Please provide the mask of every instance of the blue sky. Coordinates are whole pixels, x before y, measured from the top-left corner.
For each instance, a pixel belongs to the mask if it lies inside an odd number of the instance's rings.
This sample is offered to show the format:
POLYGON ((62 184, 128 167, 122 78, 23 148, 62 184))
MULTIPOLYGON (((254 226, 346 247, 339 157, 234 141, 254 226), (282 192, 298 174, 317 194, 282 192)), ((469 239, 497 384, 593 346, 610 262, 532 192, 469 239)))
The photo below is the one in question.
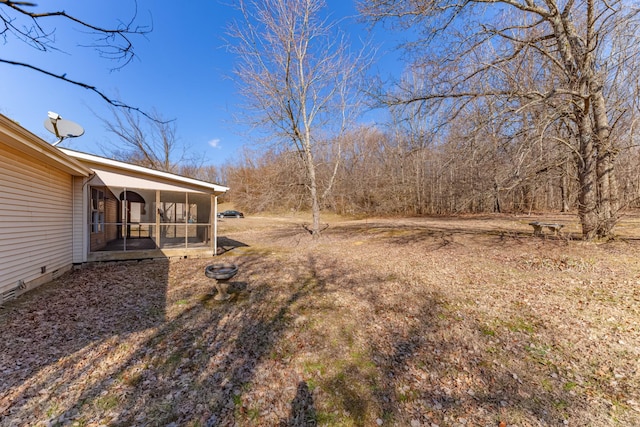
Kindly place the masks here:
MULTIPOLYGON (((153 30, 146 38, 138 37, 133 40, 137 58, 121 70, 110 71, 117 63, 100 58, 90 48, 77 49, 78 40, 90 40, 76 29, 52 20, 49 29, 56 28, 56 46, 64 51, 42 53, 10 38, 2 47, 2 58, 32 63, 56 73, 67 73, 67 77, 94 85, 107 94, 146 111, 155 109, 165 117, 176 119, 178 140, 204 156, 207 164, 219 164, 235 160, 242 144, 253 144, 240 123, 234 122, 234 114, 242 101, 237 97, 235 84, 230 79, 235 59, 224 47, 225 28, 235 12, 228 2, 218 0, 174 2, 163 0, 137 0, 138 23, 153 25, 153 30)), ((53 142, 57 139, 42 127, 48 111, 55 111, 64 118, 84 126, 85 134, 78 138, 65 140, 61 146, 102 155, 104 149, 114 138, 95 115, 110 117, 108 106, 99 96, 89 91, 21 67, 0 64, 0 112, 47 141, 53 142)), ((111 0, 107 2, 67 0, 55 1, 55 7, 90 22, 110 26, 119 20, 128 20, 135 11, 134 0, 111 0)), ((328 10, 336 18, 355 15, 355 3, 351 1, 328 0, 328 10)), ((356 48, 360 37, 366 37, 365 26, 348 17, 343 24, 349 30, 356 48)), ((377 39, 373 42, 380 47, 380 55, 394 47, 394 41, 377 39)), ((42 5, 49 3, 41 0, 42 5)))

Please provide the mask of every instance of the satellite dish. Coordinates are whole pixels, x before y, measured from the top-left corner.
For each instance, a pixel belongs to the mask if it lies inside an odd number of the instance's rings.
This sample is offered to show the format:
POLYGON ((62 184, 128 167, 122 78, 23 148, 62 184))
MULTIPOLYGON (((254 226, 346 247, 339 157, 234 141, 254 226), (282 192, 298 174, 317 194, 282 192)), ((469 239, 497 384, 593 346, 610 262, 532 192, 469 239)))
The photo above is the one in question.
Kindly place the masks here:
POLYGON ((48 118, 44 122, 44 127, 60 139, 53 144, 54 147, 61 142, 64 138, 78 137, 84 134, 84 129, 78 124, 68 120, 62 119, 59 114, 52 112, 48 112, 48 118))

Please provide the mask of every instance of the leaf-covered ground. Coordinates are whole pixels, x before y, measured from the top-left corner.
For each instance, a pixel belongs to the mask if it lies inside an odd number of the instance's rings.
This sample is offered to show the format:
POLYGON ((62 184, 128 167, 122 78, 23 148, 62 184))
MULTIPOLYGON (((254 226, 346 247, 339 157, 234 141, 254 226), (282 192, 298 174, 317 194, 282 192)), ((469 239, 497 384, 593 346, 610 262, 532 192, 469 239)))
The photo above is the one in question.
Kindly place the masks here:
MULTIPOLYGON (((219 303, 203 269, 214 259, 143 262, 95 265, 70 273, 0 308, 0 426, 44 425, 111 426, 300 426, 311 425, 376 426, 640 426, 640 223, 628 217, 619 228, 623 238, 607 243, 588 243, 566 238, 533 238, 529 218, 501 217, 347 221, 334 218, 319 243, 310 241, 297 218, 251 218, 219 222, 227 253, 216 259, 238 263, 239 273, 231 282, 232 300, 219 303)), ((567 233, 578 232, 575 217, 554 218, 567 224, 567 233)))

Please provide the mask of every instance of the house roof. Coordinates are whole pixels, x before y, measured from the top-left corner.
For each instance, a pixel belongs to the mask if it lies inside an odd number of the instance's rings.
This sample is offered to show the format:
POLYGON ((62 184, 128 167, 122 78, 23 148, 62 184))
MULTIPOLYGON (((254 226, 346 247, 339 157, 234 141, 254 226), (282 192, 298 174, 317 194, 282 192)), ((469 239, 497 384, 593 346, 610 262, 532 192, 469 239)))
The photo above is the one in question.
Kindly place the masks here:
POLYGON ((204 192, 217 195, 229 191, 227 187, 208 182, 143 167, 90 154, 53 146, 7 117, 0 113, 0 142, 27 156, 41 161, 50 166, 75 176, 87 177, 95 174, 105 185, 110 186, 128 188, 142 188, 175 191, 204 192))
POLYGON ((91 169, 104 184, 111 187, 126 188, 132 189, 136 188, 173 191, 204 192, 218 195, 227 192, 229 188, 208 182, 156 170, 90 154, 67 149, 59 148, 63 153, 79 161, 91 169))
POLYGON ((0 142, 18 151, 31 158, 37 159, 50 166, 75 176, 87 176, 91 175, 91 170, 77 160, 64 154, 58 149, 24 128, 17 123, 5 116, 0 114, 0 142))

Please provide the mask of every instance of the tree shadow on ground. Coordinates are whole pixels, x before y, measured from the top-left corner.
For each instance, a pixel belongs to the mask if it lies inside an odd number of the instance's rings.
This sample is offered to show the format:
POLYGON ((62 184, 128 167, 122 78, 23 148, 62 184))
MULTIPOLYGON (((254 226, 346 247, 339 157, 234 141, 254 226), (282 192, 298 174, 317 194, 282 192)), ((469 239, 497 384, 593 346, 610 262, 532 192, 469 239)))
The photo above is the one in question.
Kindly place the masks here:
POLYGON ((317 425, 317 416, 312 395, 306 382, 302 380, 298 385, 296 395, 294 399, 291 403, 291 413, 287 421, 281 421, 279 427, 313 427, 317 425))
MULTIPOLYGON (((165 275, 170 279, 163 317, 152 319, 129 317, 122 319, 108 317, 115 322, 141 322, 131 330, 117 328, 95 341, 69 334, 71 342, 59 364, 45 373, 33 371, 31 384, 17 395, 0 395, 2 404, 9 404, 0 425, 44 423, 171 426, 184 425, 298 425, 333 424, 372 425, 379 419, 385 423, 409 426, 414 419, 424 425, 486 424, 488 419, 497 424, 507 414, 509 424, 559 424, 567 408, 581 410, 586 401, 573 394, 551 375, 558 373, 550 358, 532 358, 532 344, 553 347, 554 343, 538 343, 533 328, 539 321, 531 313, 522 313, 525 322, 490 331, 481 319, 465 320, 470 314, 456 308, 448 296, 430 282, 416 283, 389 272, 395 258, 380 260, 375 267, 359 268, 328 253, 289 252, 227 259, 239 265, 231 301, 217 302, 203 270, 210 259, 174 264, 185 269, 165 275), (318 368, 303 369, 294 362, 307 366, 319 358, 318 368)), ((115 301, 122 297, 110 285, 95 290, 96 301, 115 301)), ((56 306, 66 301, 61 282, 61 291, 50 296, 56 306)), ((141 264, 131 289, 146 283, 135 280, 148 274, 141 264)), ((49 317, 47 328, 60 329, 66 324, 49 317)), ((16 341, 13 358, 30 349, 16 341)), ((36 310, 41 300, 32 300, 29 310, 36 310)), ((28 327, 17 336, 28 337, 28 327)), ((11 322, 19 322, 18 312, 11 322)))
POLYGON ((422 249, 434 251, 445 248, 460 245, 463 240, 470 239, 477 242, 496 244, 495 243, 503 244, 507 242, 521 243, 525 240, 532 243, 541 243, 557 245, 567 245, 567 236, 552 236, 534 237, 532 232, 528 232, 517 229, 502 229, 490 226, 470 228, 464 228, 452 225, 439 225, 421 226, 413 224, 368 223, 366 224, 353 224, 337 226, 326 232, 325 236, 338 235, 349 235, 355 238, 375 239, 396 246, 402 246, 410 244, 429 244, 422 249))
MULTIPOLYGON (((189 293, 172 302, 166 321, 142 324, 139 333, 142 339, 136 342, 104 340, 105 347, 100 354, 92 354, 83 362, 79 355, 87 351, 81 347, 92 344, 81 340, 72 346, 76 353, 68 352, 66 365, 56 368, 74 370, 74 375, 53 370, 50 376, 38 380, 38 387, 49 389, 54 375, 64 376, 56 385, 57 390, 67 390, 69 397, 58 399, 54 407, 43 407, 35 414, 29 414, 40 391, 35 385, 16 399, 3 400, 9 407, 0 425, 6 425, 35 416, 37 420, 46 420, 54 424, 89 423, 98 421, 112 425, 182 425, 188 422, 213 426, 234 424, 235 420, 256 416, 242 402, 243 396, 249 389, 257 368, 262 363, 279 365, 284 356, 276 345, 290 326, 291 318, 290 308, 298 301, 323 294, 323 283, 314 278, 306 265, 286 265, 276 270, 273 261, 259 257, 246 257, 237 261, 240 271, 239 280, 232 283, 233 300, 223 302, 215 301, 213 291, 202 271, 207 259, 182 276, 179 281, 199 281, 189 293), (125 345, 134 347, 115 358, 112 352, 125 345), (77 370, 84 363, 85 369, 77 370), (176 313, 175 305, 181 308, 176 313)), ((313 406, 300 383, 291 420, 311 419, 313 406)), ((104 287, 101 298, 109 298, 109 287, 104 287)), ((137 331, 118 331, 127 336, 137 331)), ((50 327, 59 328, 53 318, 50 327)), ((69 341, 75 341, 75 335, 69 335, 69 341)), ((286 418, 283 412, 279 419, 286 418)))
MULTIPOLYGON (((530 357, 536 339, 530 331, 499 331, 504 335, 500 338, 487 334, 482 322, 462 322, 460 316, 465 316, 453 310, 446 295, 426 289, 414 289, 406 294, 381 297, 383 290, 376 286, 362 286, 363 281, 360 277, 352 282, 346 276, 341 285, 357 296, 385 321, 377 322, 376 328, 367 328, 367 322, 359 322, 366 337, 381 336, 385 339, 370 339, 363 355, 350 356, 348 363, 337 363, 338 369, 322 381, 323 387, 335 397, 354 425, 363 426, 376 422, 375 415, 386 424, 411 425, 414 420, 421 425, 485 425, 487 417, 497 424, 502 420, 510 423, 559 424, 567 417, 566 407, 578 412, 585 409, 586 402, 574 395, 557 380, 557 368, 547 359, 543 360, 530 357)), ((372 275, 365 281, 372 284, 383 283, 389 278, 372 275)))
POLYGON ((146 329, 156 327, 165 321, 165 313, 169 263, 165 259, 152 262, 134 262, 100 265, 71 272, 51 282, 24 295, 3 308, 4 315, 0 322, 0 370, 3 379, 0 383, 0 419, 10 420, 13 415, 28 412, 34 413, 52 411, 47 404, 47 398, 58 389, 65 389, 68 384, 90 376, 95 367, 90 361, 96 355, 110 351, 119 341, 119 337, 137 333, 146 329), (44 399, 34 405, 34 395, 44 399))

